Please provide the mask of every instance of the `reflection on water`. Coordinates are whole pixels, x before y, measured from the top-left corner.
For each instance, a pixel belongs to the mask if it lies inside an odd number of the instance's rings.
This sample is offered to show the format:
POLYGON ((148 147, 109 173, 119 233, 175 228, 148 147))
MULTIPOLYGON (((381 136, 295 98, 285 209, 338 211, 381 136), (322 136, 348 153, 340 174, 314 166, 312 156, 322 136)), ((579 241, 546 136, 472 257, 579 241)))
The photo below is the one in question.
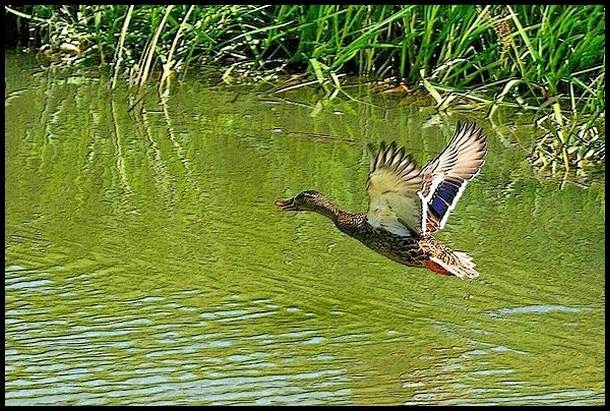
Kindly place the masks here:
POLYGON ((45 74, 34 76, 25 63, 10 56, 5 61, 7 76, 5 155, 5 400, 6 404, 600 404, 604 402, 604 180, 593 181, 590 188, 536 178, 523 158, 530 129, 505 125, 496 132, 480 120, 490 135, 488 161, 481 174, 470 184, 440 238, 453 248, 466 250, 477 261, 481 280, 469 283, 397 265, 342 234, 320 215, 278 213, 272 201, 310 187, 319 190, 347 210, 366 210, 367 142, 394 139, 408 148, 420 163, 432 158, 449 140, 457 118, 431 118, 431 111, 415 103, 399 105, 388 97, 364 97, 365 102, 335 100, 316 104, 318 96, 310 90, 295 91, 283 100, 227 88, 210 88, 195 81, 182 86, 165 102, 147 96, 144 114, 128 113, 128 98, 119 91, 110 96, 103 82, 89 77, 45 74))

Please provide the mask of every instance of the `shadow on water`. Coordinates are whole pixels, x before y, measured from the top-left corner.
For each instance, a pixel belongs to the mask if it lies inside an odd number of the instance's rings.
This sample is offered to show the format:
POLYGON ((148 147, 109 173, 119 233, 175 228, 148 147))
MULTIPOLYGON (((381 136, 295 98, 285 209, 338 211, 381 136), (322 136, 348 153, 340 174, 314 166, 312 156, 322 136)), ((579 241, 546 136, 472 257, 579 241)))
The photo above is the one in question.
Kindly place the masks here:
POLYGON ((363 96, 369 105, 340 99, 318 104, 316 93, 303 89, 287 93, 285 101, 216 88, 193 81, 160 102, 153 94, 144 100, 144 111, 137 122, 129 112, 128 98, 119 91, 110 96, 104 82, 95 78, 46 74, 34 76, 18 58, 5 59, 9 99, 5 99, 5 300, 5 403, 10 404, 505 404, 600 404, 604 402, 604 180, 596 180, 588 188, 535 177, 523 159, 529 128, 500 125, 501 138, 483 121, 479 121, 489 134, 489 155, 483 171, 469 186, 439 238, 473 256, 481 274, 480 280, 468 283, 397 265, 346 237, 319 215, 278 213, 272 201, 314 187, 348 210, 366 210, 367 143, 394 139, 406 146, 420 164, 432 158, 450 140, 457 118, 432 118, 426 106, 397 104, 383 96, 363 96))

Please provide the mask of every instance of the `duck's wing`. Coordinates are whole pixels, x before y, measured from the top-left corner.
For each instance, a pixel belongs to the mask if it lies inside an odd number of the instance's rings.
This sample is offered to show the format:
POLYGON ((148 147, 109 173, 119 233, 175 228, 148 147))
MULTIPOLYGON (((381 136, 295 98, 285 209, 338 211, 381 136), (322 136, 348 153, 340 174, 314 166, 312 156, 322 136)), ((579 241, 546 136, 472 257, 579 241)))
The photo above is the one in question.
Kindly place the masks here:
POLYGON ((367 190, 369 197, 369 206, 367 214, 367 221, 375 227, 380 227, 399 235, 409 236, 414 233, 422 233, 422 205, 421 198, 417 193, 421 188, 423 180, 414 160, 402 148, 398 149, 394 142, 387 146, 383 142, 380 148, 376 153, 369 145, 369 151, 371 155, 371 162, 367 185, 367 190))
POLYGON ((447 147, 433 160, 426 165, 421 171, 423 184, 420 195, 422 201, 423 215, 426 223, 423 231, 430 232, 443 228, 451 211, 453 210, 462 194, 469 180, 478 174, 484 162, 487 147, 485 134, 474 122, 458 123, 456 130, 447 147))

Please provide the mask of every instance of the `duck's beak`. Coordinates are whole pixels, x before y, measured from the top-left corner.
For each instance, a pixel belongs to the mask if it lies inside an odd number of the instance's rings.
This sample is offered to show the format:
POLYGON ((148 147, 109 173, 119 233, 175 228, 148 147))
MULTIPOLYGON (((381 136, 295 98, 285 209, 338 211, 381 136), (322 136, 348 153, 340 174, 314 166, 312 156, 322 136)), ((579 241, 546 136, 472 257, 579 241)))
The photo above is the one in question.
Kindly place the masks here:
POLYGON ((279 199, 274 202, 275 205, 283 211, 297 211, 299 210, 295 203, 294 202, 294 198, 292 198, 285 200, 279 199))

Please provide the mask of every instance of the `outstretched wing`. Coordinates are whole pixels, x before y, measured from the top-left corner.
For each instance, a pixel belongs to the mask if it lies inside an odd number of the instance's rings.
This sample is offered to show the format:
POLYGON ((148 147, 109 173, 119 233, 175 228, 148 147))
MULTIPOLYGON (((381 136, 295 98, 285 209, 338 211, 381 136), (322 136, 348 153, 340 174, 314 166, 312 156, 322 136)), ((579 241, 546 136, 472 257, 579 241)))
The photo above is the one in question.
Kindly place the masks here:
POLYGON ((483 164, 486 153, 486 138, 482 130, 474 122, 458 124, 457 128, 447 147, 433 160, 424 167, 421 172, 423 180, 420 196, 423 210, 422 215, 425 222, 425 231, 430 232, 443 228, 450 213, 456 205, 468 181, 478 174, 483 164))
POLYGON ((393 141, 388 147, 383 142, 377 154, 369 147, 371 155, 371 164, 367 184, 367 190, 370 199, 367 215, 368 222, 375 227, 380 227, 399 235, 410 236, 413 232, 422 233, 422 202, 417 193, 422 187, 422 178, 414 160, 409 155, 405 153, 404 148, 397 149, 396 145, 393 141))

